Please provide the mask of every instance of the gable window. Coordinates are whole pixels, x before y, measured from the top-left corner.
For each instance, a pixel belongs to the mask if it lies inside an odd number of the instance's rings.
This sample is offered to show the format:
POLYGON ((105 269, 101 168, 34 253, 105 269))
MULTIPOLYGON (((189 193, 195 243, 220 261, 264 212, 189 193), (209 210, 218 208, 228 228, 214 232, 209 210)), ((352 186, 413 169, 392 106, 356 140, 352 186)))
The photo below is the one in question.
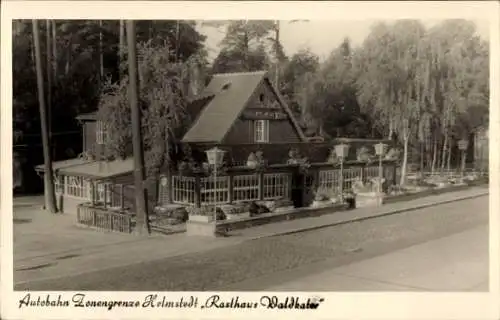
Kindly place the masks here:
POLYGON ((105 144, 107 138, 107 134, 105 124, 101 121, 97 121, 96 124, 96 143, 99 144, 105 144))
POLYGON ((254 123, 254 138, 255 142, 260 143, 265 143, 269 142, 269 120, 256 120, 254 123))

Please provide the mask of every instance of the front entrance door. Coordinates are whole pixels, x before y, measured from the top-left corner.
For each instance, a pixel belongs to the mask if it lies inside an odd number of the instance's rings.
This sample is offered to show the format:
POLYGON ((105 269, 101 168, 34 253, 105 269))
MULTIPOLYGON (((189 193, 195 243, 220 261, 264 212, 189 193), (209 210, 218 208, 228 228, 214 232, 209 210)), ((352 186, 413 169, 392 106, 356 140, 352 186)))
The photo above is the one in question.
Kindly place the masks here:
POLYGON ((305 173, 298 169, 292 174, 292 194, 291 198, 295 208, 305 207, 309 206, 314 198, 313 185, 314 179, 313 175, 309 173, 305 173))

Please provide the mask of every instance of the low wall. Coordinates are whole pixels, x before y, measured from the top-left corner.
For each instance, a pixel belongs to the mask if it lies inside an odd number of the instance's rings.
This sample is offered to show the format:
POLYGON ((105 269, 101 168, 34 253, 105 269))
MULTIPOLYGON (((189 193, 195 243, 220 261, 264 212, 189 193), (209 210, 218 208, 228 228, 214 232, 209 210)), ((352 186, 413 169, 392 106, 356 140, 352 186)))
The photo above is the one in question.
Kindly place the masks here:
POLYGON ((289 211, 283 212, 266 213, 255 217, 244 218, 232 220, 225 220, 217 223, 217 233, 223 234, 235 230, 243 229, 276 222, 312 217, 316 217, 327 214, 331 214, 335 212, 345 210, 347 209, 347 205, 343 204, 336 205, 323 208, 306 208, 294 209, 289 211))
POLYGON ((451 186, 440 189, 431 189, 423 191, 410 194, 396 195, 390 195, 385 197, 382 204, 387 204, 405 201, 415 200, 416 199, 429 196, 433 196, 451 192, 462 191, 470 188, 475 185, 461 185, 457 186, 451 186))

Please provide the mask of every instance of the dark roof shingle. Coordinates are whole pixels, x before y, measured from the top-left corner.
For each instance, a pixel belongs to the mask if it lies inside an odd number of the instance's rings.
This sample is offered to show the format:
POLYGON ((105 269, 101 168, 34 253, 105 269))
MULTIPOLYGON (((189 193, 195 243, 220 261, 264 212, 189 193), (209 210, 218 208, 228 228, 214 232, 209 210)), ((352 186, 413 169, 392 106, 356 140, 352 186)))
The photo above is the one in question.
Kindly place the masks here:
POLYGON ((203 91, 201 95, 214 95, 213 99, 206 105, 183 138, 183 142, 221 142, 233 123, 247 103, 254 91, 261 82, 266 73, 264 70, 259 72, 215 74, 209 84, 203 91))
MULTIPOLYGON (((188 132, 184 136, 181 142, 221 143, 235 121, 246 106, 255 91, 258 87, 267 77, 268 73, 264 71, 251 72, 215 74, 210 82, 200 95, 203 96, 214 96, 197 116, 188 132)), ((290 118, 301 139, 305 139, 302 132, 289 109, 276 91, 272 85, 271 86, 290 118)))

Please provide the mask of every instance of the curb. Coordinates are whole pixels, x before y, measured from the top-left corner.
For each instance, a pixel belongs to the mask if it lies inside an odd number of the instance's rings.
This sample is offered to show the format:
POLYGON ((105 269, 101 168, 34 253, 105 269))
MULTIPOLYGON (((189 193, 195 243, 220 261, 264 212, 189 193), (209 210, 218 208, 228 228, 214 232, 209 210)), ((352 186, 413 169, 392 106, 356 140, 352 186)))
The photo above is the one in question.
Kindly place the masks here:
POLYGON ((398 214, 406 212, 413 211, 430 207, 454 202, 477 198, 489 195, 489 191, 479 194, 464 196, 459 198, 444 200, 426 204, 418 205, 411 207, 399 209, 389 210, 375 215, 344 220, 325 224, 299 228, 281 232, 277 232, 272 234, 252 237, 248 239, 249 241, 278 236, 287 235, 310 231, 329 227, 339 225, 362 221, 386 216, 398 214))

